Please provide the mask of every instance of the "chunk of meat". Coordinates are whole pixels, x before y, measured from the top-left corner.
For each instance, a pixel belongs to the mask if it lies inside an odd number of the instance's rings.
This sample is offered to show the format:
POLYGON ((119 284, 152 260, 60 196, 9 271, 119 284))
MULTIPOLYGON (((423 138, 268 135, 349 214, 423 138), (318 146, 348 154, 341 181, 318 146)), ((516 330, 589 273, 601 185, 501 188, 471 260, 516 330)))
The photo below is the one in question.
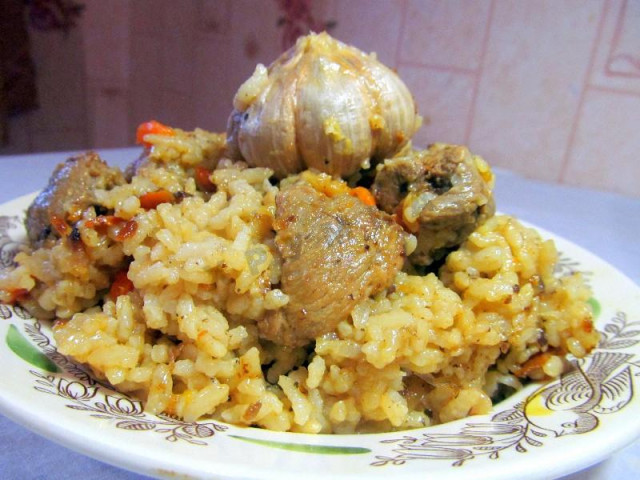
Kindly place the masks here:
POLYGON ((262 337, 280 344, 290 346, 303 346, 318 336, 331 331, 343 320, 347 319, 354 306, 364 299, 389 287, 404 263, 406 235, 402 228, 385 213, 372 206, 367 206, 355 197, 345 194, 330 198, 306 184, 300 183, 282 189, 276 198, 276 246, 283 259, 281 288, 290 298, 289 303, 279 311, 270 312, 258 325, 262 337))
POLYGON ((442 144, 434 144, 426 150, 411 152, 407 155, 386 160, 377 173, 372 187, 372 191, 380 208, 390 213, 397 213, 406 228, 417 236, 417 247, 408 259, 415 265, 424 267, 441 258, 464 241, 471 232, 495 213, 495 203, 492 195, 493 175, 488 166, 480 157, 472 156, 466 147, 442 144))
POLYGON ((39 248, 56 239, 59 235, 60 228, 52 228, 52 222, 72 222, 79 219, 83 211, 88 207, 96 203, 94 193, 95 189, 108 189, 125 182, 119 169, 109 167, 94 151, 68 159, 65 163, 58 164, 52 175, 46 188, 40 193, 29 207, 26 214, 25 225, 29 241, 34 248, 39 248))

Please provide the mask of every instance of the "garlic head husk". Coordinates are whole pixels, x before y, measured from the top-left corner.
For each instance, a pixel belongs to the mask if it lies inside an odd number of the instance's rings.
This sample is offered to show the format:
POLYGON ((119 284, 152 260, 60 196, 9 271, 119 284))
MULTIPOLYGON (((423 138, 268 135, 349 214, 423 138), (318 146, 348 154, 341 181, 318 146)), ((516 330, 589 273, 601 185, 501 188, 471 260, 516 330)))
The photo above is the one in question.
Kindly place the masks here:
POLYGON ((251 77, 240 87, 234 99, 234 109, 228 120, 228 149, 231 155, 243 159, 252 166, 270 167, 279 178, 311 168, 337 176, 347 177, 372 160, 380 160, 392 156, 406 145, 421 124, 412 95, 397 74, 377 61, 374 54, 368 55, 331 37, 325 33, 302 36, 296 44, 268 67, 258 66, 251 77))

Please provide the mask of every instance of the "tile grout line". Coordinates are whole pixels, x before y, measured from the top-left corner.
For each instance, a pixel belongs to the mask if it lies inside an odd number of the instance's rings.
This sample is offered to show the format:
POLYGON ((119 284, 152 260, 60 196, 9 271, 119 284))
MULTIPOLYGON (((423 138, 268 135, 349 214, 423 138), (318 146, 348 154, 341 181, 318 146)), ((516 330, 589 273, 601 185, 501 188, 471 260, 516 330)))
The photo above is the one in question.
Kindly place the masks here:
POLYGON ((616 19, 615 23, 614 32, 609 46, 609 50, 605 67, 605 74, 609 76, 612 72, 610 70, 610 64, 609 60, 614 56, 614 52, 617 48, 620 42, 621 31, 623 30, 624 19, 628 5, 628 0, 623 0, 621 7, 616 19))
POLYGON ((484 69, 484 65, 487 52, 491 28, 493 21, 495 6, 495 0, 491 0, 484 33, 482 41, 482 46, 479 60, 479 64, 475 72, 470 106, 468 112, 467 123, 465 127, 464 140, 465 145, 469 145, 473 123, 475 119, 476 109, 478 98, 479 86, 482 75, 484 69))
POLYGON ((590 90, 616 95, 622 95, 636 97, 640 97, 640 91, 635 91, 631 89, 618 88, 605 86, 594 84, 590 84, 589 87, 590 90))
POLYGON ((564 153, 560 170, 557 181, 561 183, 563 182, 567 173, 571 155, 573 151, 577 134, 578 126, 584 107, 585 100, 587 92, 591 88, 590 81, 592 74, 599 45, 602 39, 605 21, 609 13, 609 2, 605 2, 601 12, 596 33, 591 50, 589 59, 583 81, 577 107, 575 112, 564 153))

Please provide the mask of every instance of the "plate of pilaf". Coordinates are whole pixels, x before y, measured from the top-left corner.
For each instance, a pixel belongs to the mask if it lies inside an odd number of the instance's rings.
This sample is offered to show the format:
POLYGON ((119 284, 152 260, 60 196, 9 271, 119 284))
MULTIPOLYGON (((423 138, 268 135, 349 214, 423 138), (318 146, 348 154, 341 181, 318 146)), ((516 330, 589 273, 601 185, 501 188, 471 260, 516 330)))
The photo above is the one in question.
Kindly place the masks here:
POLYGON ((72 449, 120 467, 156 477, 245 479, 418 477, 461 478, 471 474, 480 478, 549 478, 590 466, 637 438, 640 427, 640 403, 634 397, 640 371, 640 289, 622 273, 575 244, 496 209, 493 193, 495 179, 489 163, 463 146, 435 143, 421 150, 410 143, 421 122, 411 95, 397 75, 375 59, 322 33, 306 36, 268 67, 260 65, 236 93, 226 132, 187 131, 155 121, 143 122, 136 133, 143 152, 124 170, 108 165, 95 151, 77 155, 60 164, 40 191, 0 206, 0 355, 6 373, 0 380, 0 411, 17 422, 72 449))

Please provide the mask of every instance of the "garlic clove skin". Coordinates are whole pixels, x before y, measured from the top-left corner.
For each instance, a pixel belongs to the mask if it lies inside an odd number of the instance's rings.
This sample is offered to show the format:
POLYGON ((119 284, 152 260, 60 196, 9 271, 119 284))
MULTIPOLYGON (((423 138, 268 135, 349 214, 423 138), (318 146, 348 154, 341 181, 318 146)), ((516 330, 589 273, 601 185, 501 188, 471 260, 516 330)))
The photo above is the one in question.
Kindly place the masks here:
POLYGON ((306 166, 337 176, 348 175, 358 169, 361 161, 370 157, 373 149, 373 138, 368 119, 372 114, 372 104, 371 99, 351 72, 326 56, 319 59, 308 57, 305 67, 306 81, 299 83, 297 117, 298 151, 306 166))
POLYGON ((372 126, 372 130, 377 134, 376 149, 374 156, 388 158, 396 154, 406 145, 413 135, 421 126, 422 118, 417 115, 414 100, 410 92, 397 74, 390 75, 388 69, 378 62, 371 62, 367 65, 368 73, 364 78, 371 78, 370 91, 374 94, 380 118, 371 119, 377 123, 372 126))
POLYGON ((257 97, 268 85, 268 72, 266 67, 262 64, 258 64, 252 75, 248 80, 244 82, 236 93, 233 100, 233 106, 236 111, 244 111, 255 101, 257 97))
POLYGON ((238 145, 241 156, 252 166, 272 168, 276 171, 284 171, 288 169, 302 170, 303 165, 300 161, 296 145, 295 116, 295 95, 296 83, 288 81, 284 78, 274 78, 262 89, 248 109, 242 113, 237 133, 238 145))
POLYGON ((278 178, 310 167, 333 175, 345 177, 354 173, 371 159, 382 159, 393 155, 404 146, 419 127, 421 121, 411 94, 400 78, 392 71, 377 61, 374 55, 367 55, 355 48, 339 42, 325 33, 302 36, 296 44, 268 67, 259 65, 252 76, 240 87, 234 99, 234 109, 228 121, 228 151, 232 157, 241 158, 251 165, 272 168, 278 178))

